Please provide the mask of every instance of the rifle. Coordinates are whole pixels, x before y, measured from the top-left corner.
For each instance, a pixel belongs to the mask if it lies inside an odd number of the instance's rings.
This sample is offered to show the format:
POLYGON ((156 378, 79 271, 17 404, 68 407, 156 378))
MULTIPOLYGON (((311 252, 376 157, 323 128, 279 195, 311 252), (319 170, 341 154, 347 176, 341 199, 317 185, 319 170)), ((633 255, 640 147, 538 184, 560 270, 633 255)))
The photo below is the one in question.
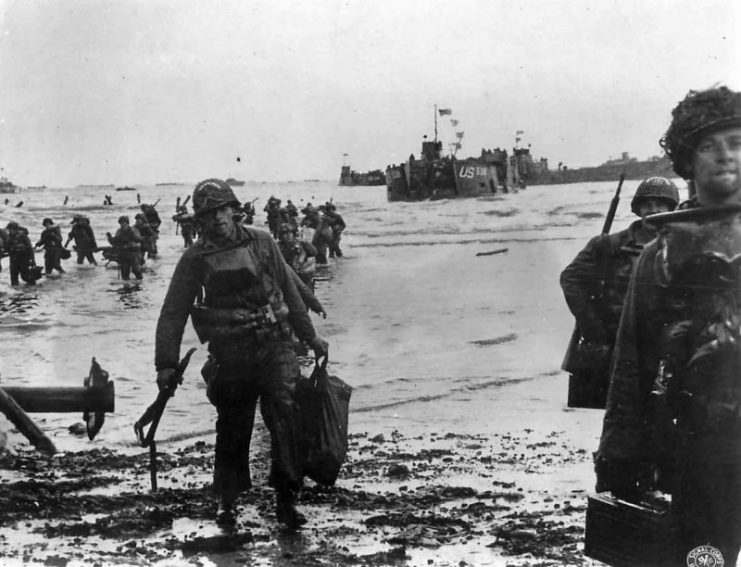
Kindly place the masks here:
POLYGON ((187 351, 185 355, 180 361, 175 371, 170 378, 168 386, 160 391, 154 403, 150 405, 141 417, 134 425, 134 430, 141 447, 149 447, 150 463, 150 474, 152 487, 152 491, 157 491, 156 447, 156 443, 154 438, 159 421, 163 414, 166 405, 169 398, 173 396, 178 385, 182 383, 185 370, 187 368, 190 358, 197 349, 193 347, 187 351), (143 428, 150 423, 151 424, 146 434, 143 428))
POLYGON ((625 172, 622 172, 620 176, 617 188, 614 196, 613 197, 604 222, 601 234, 609 234, 616 212, 619 202, 621 189, 625 178, 625 172))
MULTIPOLYGON (((600 398, 598 403, 593 399, 588 396, 594 396, 594 392, 580 392, 575 382, 572 386, 572 377, 569 384, 569 395, 567 403, 568 407, 595 408, 599 408, 604 409, 603 402, 600 398)), ((577 324, 575 324, 561 366, 562 370, 569 371, 579 360, 577 354, 579 346, 582 341, 582 331, 577 324)), ((619 203, 620 193, 625 177, 625 172, 622 172, 619 178, 618 186, 612 199, 602 229, 602 235, 609 234, 616 212, 619 203)), ((599 285, 604 286, 604 281, 599 285)))

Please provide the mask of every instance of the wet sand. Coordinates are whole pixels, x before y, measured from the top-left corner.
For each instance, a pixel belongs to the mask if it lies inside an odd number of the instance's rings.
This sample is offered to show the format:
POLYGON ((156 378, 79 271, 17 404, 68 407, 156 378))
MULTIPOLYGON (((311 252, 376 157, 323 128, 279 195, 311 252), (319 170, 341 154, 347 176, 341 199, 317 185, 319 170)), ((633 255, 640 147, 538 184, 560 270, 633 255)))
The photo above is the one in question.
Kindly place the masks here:
MULTIPOLYGON (((586 493, 592 480, 591 463, 594 435, 584 435, 584 430, 597 431, 598 417, 588 410, 553 411, 547 399, 562 392, 563 376, 552 375, 503 386, 498 402, 475 403, 475 391, 466 409, 492 417, 490 424, 476 432, 463 425, 460 432, 439 430, 428 423, 400 432, 391 423, 384 429, 351 433, 349 456, 335 487, 321 487, 308 480, 298 503, 310 522, 296 533, 281 529, 274 519, 273 493, 266 483, 267 447, 265 429, 257 428, 253 453, 255 487, 240 498, 237 529, 224 531, 213 522, 217 504, 210 490, 213 456, 212 435, 196 442, 170 443, 158 452, 158 492, 151 492, 148 450, 118 451, 103 448, 42 458, 16 438, 16 453, 2 456, 0 556, 3 565, 38 563, 48 565, 464 565, 594 565, 582 555, 586 493), (521 406, 524 402, 550 426, 521 427, 521 406)), ((458 403, 443 409, 454 411, 458 403)))

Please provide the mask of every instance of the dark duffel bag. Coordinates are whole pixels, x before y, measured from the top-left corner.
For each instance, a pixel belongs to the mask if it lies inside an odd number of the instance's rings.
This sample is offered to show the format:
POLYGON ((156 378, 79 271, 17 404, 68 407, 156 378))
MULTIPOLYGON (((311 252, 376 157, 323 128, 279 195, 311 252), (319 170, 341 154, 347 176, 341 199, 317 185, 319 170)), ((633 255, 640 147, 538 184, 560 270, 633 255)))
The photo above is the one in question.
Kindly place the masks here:
POLYGON ((352 388, 336 376, 330 376, 327 371, 327 356, 320 362, 318 358, 310 378, 301 377, 297 382, 295 398, 298 414, 297 425, 299 432, 299 452, 304 474, 319 484, 334 485, 346 456, 348 445, 348 424, 349 404, 352 388))

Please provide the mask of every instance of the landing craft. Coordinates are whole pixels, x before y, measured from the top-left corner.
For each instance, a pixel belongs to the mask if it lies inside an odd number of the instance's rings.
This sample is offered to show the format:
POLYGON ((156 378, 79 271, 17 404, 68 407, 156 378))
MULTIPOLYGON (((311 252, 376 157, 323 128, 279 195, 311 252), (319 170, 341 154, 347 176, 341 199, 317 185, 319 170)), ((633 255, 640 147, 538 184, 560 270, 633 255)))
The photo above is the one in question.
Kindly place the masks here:
POLYGON ((494 150, 482 149, 480 157, 456 158, 456 152, 461 146, 462 132, 455 132, 459 141, 450 145, 456 149, 448 156, 442 156, 443 141, 438 140, 437 129, 437 115, 451 114, 449 110, 435 108, 435 136, 433 141, 423 140, 421 155, 418 160, 411 154, 406 162, 387 166, 385 174, 388 201, 411 201, 474 197, 494 194, 500 192, 507 192, 517 184, 518 178, 516 170, 508 156, 506 151, 498 148, 494 150))
MULTIPOLYGON (((343 160, 338 186, 377 186, 386 184, 384 172, 380 169, 372 170, 363 173, 351 169, 350 165, 343 160)), ((348 154, 343 154, 343 158, 346 158, 348 154)))

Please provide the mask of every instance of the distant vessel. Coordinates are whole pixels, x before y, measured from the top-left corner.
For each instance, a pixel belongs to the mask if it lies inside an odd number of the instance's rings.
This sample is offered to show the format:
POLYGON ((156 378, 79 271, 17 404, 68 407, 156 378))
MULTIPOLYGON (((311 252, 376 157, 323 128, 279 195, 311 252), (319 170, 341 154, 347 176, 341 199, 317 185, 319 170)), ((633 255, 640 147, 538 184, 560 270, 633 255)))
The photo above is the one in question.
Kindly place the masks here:
POLYGON ((154 185, 159 186, 172 186, 179 185, 182 183, 170 182, 164 182, 160 183, 157 183, 154 185))
POLYGON ((137 190, 133 187, 125 186, 121 187, 118 187, 114 190, 119 191, 133 191, 137 190))
MULTIPOLYGON (((437 107, 435 107, 435 139, 431 141, 423 140, 420 159, 411 154, 406 162, 387 166, 385 174, 388 201, 411 201, 474 197, 508 191, 513 185, 515 178, 506 151, 498 148, 494 150, 482 149, 480 157, 456 158, 455 154, 448 156, 442 156, 442 142, 437 139, 437 107)), ((460 143, 455 143, 456 150, 460 147, 460 143)))
POLYGON ((9 180, 4 176, 0 178, 0 193, 6 193, 4 194, 13 193, 17 193, 20 189, 20 187, 15 185, 9 180))
POLYGON ((230 185, 231 186, 244 186, 245 182, 244 181, 229 177, 229 178, 226 179, 226 183, 230 185))
POLYGON ((624 171, 626 179, 633 180, 643 179, 654 176, 675 177, 670 160, 666 157, 652 157, 646 160, 639 160, 630 156, 628 152, 622 152, 621 158, 609 160, 600 165, 592 167, 570 168, 560 163, 555 170, 549 168, 549 164, 547 158, 541 158, 536 162, 532 157, 529 148, 516 148, 512 151, 523 185, 540 185, 608 181, 615 181, 624 171))
POLYGON ((384 172, 380 169, 372 170, 362 173, 351 169, 350 165, 343 164, 341 168, 341 172, 338 185, 343 186, 377 186, 384 185, 386 181, 384 172))

